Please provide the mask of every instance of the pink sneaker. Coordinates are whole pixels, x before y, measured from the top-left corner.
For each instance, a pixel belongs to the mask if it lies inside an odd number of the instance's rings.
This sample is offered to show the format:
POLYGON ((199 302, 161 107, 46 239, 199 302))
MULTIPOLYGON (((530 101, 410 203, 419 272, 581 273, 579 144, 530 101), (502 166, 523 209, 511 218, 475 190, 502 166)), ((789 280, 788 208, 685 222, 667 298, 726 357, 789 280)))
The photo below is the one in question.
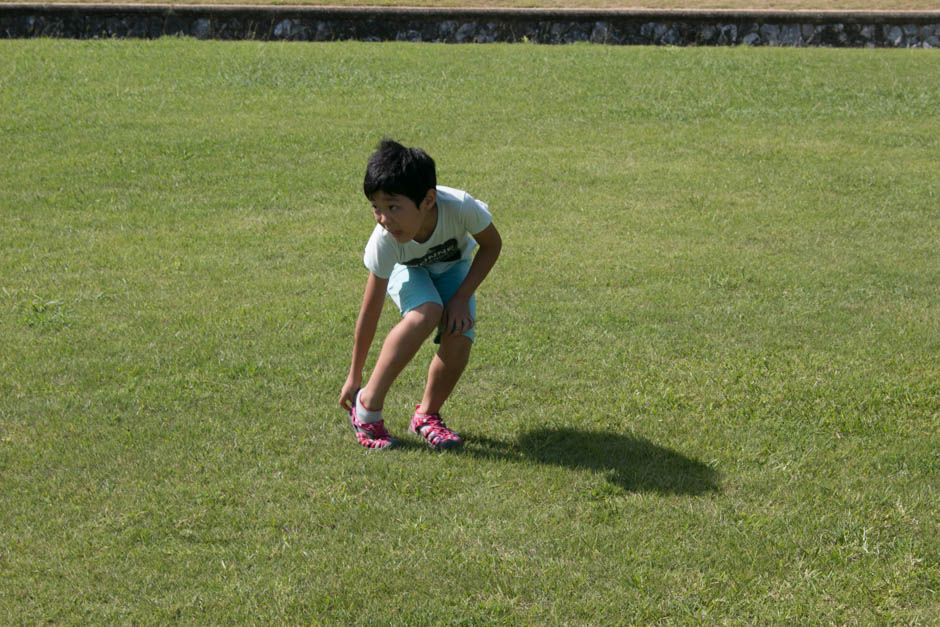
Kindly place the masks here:
POLYGON ((446 427, 439 414, 429 414, 431 415, 420 414, 416 411, 410 423, 410 430, 416 434, 424 438, 432 449, 436 450, 457 448, 462 445, 462 438, 457 434, 446 427))
POLYGON ((398 441, 391 437, 388 431, 385 429, 383 420, 369 423, 360 422, 356 416, 356 407, 354 402, 350 413, 350 422, 355 432, 358 443, 366 448, 375 449, 384 449, 394 447, 398 441))

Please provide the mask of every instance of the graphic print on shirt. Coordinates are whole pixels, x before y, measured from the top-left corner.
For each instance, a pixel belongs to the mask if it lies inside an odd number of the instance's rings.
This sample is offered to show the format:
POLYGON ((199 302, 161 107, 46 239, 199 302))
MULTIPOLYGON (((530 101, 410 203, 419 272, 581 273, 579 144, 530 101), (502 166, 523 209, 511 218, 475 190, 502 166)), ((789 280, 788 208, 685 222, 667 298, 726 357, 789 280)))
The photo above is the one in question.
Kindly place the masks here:
POLYGON ((402 265, 411 266, 424 266, 437 263, 457 261, 461 259, 461 253, 456 239, 453 238, 440 245, 430 248, 426 254, 422 257, 407 261, 402 265))

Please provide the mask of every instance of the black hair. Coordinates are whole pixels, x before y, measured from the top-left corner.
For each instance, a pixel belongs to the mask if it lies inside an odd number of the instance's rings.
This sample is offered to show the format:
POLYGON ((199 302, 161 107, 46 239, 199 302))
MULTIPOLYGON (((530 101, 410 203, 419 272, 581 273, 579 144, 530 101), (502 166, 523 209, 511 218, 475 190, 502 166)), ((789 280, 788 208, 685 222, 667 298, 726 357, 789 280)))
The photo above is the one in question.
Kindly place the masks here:
POLYGON ((434 160, 420 148, 408 148, 388 138, 384 138, 369 159, 364 179, 363 188, 366 197, 371 198, 378 191, 405 196, 413 201, 416 205, 420 204, 427 194, 428 190, 436 188, 436 172, 434 160))

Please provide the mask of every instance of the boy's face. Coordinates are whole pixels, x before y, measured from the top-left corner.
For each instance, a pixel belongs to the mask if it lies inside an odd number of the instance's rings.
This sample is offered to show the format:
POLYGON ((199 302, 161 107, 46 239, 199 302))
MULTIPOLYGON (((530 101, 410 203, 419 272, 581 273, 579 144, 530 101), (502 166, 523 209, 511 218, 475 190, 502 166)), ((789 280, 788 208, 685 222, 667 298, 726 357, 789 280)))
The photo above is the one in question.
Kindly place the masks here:
POLYGON ((436 212, 432 211, 436 200, 436 191, 430 189, 420 205, 416 205, 410 198, 397 194, 389 194, 379 189, 371 198, 374 219, 395 238, 397 242, 404 243, 414 240, 421 242, 427 240, 433 233, 436 222, 436 212))

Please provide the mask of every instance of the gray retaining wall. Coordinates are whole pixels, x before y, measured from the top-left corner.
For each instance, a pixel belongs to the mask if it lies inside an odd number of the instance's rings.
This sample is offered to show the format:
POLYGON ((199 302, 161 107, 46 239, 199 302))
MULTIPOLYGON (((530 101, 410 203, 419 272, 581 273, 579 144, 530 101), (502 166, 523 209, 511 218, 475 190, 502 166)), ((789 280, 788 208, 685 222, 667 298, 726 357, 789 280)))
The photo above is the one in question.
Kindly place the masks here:
POLYGON ((526 41, 549 44, 588 42, 619 45, 715 45, 940 48, 940 11, 916 12, 791 12, 711 10, 688 11, 642 10, 594 10, 359 8, 64 4, 0 4, 0 38, 58 37, 63 38, 155 38, 165 36, 190 36, 202 39, 238 39, 316 41, 350 40, 467 43, 512 42, 526 41))

